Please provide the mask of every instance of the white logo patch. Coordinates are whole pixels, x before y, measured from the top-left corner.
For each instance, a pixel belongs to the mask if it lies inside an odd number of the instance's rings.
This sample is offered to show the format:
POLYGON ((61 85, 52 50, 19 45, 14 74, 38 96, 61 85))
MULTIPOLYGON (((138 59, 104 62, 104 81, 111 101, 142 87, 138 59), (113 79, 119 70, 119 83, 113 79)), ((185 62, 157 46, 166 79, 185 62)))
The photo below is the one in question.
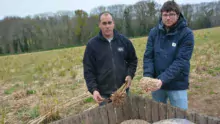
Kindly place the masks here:
POLYGON ((176 43, 173 42, 172 45, 174 47, 176 47, 176 43))
POLYGON ((124 48, 122 47, 118 47, 118 51, 121 52, 125 51, 124 50, 124 48))

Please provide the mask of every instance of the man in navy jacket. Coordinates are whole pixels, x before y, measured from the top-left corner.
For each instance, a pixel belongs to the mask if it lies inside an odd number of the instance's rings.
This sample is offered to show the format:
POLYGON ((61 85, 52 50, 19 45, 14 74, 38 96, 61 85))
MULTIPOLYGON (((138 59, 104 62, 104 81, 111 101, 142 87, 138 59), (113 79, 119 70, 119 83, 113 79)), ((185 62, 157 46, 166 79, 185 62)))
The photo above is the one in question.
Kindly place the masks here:
POLYGON ((127 88, 129 88, 131 81, 135 74, 137 65, 137 59, 136 55, 135 50, 130 40, 125 37, 117 32, 114 28, 114 21, 111 13, 107 12, 102 12, 99 17, 99 25, 100 31, 98 35, 90 39, 88 43, 85 51, 83 60, 84 72, 84 77, 86 81, 87 87, 89 91, 93 96, 94 100, 101 105, 105 104, 107 102, 103 102, 103 98, 109 98, 111 94, 121 87, 126 80, 128 83, 127 88))
POLYGON ((192 54, 194 46, 194 36, 192 31, 187 27, 187 23, 180 11, 179 6, 173 1, 168 1, 163 4, 161 11, 161 17, 158 25, 151 30, 149 34, 148 41, 146 46, 146 50, 144 54, 144 63, 143 67, 144 71, 144 77, 150 77, 159 79, 157 84, 157 88, 151 89, 146 89, 146 91, 152 91, 152 95, 153 99, 159 102, 167 103, 167 99, 169 98, 171 105, 184 109, 188 109, 187 90, 189 86, 189 81, 190 61, 192 54))

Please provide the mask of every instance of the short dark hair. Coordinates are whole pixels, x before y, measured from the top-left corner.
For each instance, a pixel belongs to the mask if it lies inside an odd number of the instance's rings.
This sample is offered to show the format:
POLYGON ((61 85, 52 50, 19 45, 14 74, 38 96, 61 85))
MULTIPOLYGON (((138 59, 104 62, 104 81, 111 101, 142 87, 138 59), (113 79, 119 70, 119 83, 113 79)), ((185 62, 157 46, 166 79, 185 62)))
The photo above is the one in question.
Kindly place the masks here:
POLYGON ((103 14, 106 15, 108 14, 112 16, 112 20, 113 18, 112 12, 111 14, 109 11, 105 11, 99 14, 99 21, 101 21, 101 17, 103 14))
POLYGON ((164 3, 160 11, 162 12, 160 13, 164 12, 168 12, 172 11, 176 12, 177 15, 181 14, 180 13, 180 8, 178 4, 173 0, 172 1, 168 1, 164 3))

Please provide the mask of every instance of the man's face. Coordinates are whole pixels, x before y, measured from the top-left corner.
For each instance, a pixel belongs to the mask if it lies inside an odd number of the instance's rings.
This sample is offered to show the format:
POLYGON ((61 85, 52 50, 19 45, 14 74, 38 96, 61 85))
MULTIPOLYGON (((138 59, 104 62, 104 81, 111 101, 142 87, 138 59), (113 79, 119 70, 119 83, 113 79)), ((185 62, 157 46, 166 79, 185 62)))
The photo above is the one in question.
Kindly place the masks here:
POLYGON ((99 26, 100 30, 101 28, 102 34, 103 36, 107 38, 113 37, 114 22, 111 15, 109 14, 103 14, 100 19, 99 26))
POLYGON ((168 12, 162 12, 162 21, 164 25, 168 28, 174 25, 174 23, 175 25, 179 17, 179 15, 177 15, 175 11, 170 11, 168 12))

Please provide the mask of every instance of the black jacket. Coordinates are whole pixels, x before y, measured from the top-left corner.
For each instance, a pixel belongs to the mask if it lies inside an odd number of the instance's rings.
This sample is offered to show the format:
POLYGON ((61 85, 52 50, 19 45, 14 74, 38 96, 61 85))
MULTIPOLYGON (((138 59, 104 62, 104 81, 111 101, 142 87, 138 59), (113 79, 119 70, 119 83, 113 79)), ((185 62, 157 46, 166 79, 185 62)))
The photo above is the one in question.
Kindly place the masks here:
POLYGON ((90 93, 93 93, 94 89, 99 91, 101 95, 109 95, 111 94, 119 88, 120 88, 125 81, 125 76, 129 75, 133 78, 136 71, 137 63, 137 59, 136 55, 135 50, 130 40, 123 36, 124 35, 119 34, 114 29, 114 37, 110 43, 103 37, 101 31, 100 31, 99 35, 89 40, 85 51, 83 60, 84 72, 84 77, 86 81, 87 87, 90 93))

